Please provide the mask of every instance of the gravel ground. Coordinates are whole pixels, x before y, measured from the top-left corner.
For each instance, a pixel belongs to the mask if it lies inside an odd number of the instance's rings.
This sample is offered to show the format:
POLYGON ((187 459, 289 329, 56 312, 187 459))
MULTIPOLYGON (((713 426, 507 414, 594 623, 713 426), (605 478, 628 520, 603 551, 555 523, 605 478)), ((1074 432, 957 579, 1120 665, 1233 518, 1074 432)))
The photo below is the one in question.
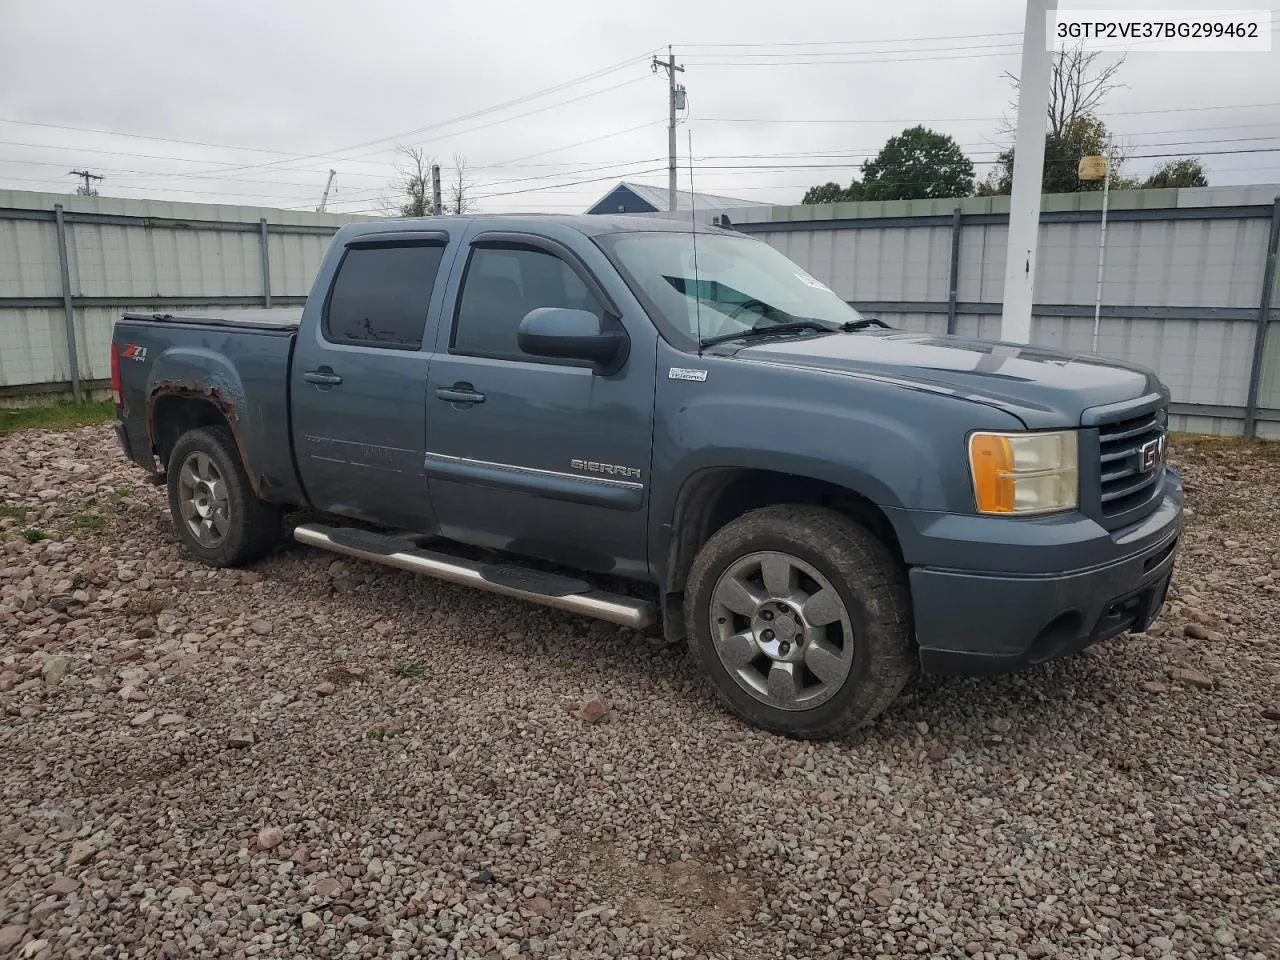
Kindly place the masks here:
POLYGON ((186 560, 173 540, 161 491, 117 457, 109 429, 91 428, 0 439, 0 956, 41 957, 843 957, 914 954, 944 957, 1280 957, 1280 453, 1217 441, 1177 449, 1195 504, 1167 614, 1151 631, 1023 675, 983 681, 919 679, 876 725, 844 743, 795 743, 750 730, 720 713, 683 651, 654 651, 623 630, 287 545, 251 572, 209 571, 186 560))

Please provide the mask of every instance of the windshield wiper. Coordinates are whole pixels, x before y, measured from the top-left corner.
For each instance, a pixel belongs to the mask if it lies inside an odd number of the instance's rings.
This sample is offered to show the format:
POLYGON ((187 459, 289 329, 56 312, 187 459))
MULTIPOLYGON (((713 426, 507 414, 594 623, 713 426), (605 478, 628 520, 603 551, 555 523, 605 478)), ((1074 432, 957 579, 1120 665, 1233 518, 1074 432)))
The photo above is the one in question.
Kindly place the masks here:
POLYGON ((839 329, 816 320, 799 319, 791 321, 756 325, 738 332, 724 334, 700 340, 700 346, 704 347, 737 339, 798 332, 813 331, 833 333, 839 329))
POLYGON ((844 332, 856 332, 874 326, 886 329, 891 329, 889 325, 876 318, 863 318, 858 320, 846 322, 840 325, 840 330, 844 332))

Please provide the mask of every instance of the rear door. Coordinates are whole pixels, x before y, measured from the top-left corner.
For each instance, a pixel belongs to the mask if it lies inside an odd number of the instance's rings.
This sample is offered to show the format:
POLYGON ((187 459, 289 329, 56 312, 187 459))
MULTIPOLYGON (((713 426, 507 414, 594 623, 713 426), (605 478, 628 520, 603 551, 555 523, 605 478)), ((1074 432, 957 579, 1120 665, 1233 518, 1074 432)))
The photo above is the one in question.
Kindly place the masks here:
POLYGON ((459 254, 450 296, 451 317, 442 322, 436 354, 429 375, 426 465, 441 534, 449 538, 556 561, 580 569, 639 576, 647 574, 646 525, 653 408, 655 331, 599 250, 579 235, 578 244, 528 232, 479 232, 459 254), (602 376, 584 362, 540 359, 523 353, 517 345, 517 325, 530 310, 540 307, 566 307, 587 310, 622 324, 630 339, 629 358, 618 372, 602 376))
POLYGON ((291 399, 294 421, 294 443, 300 474, 312 505, 324 511, 430 533, 436 524, 423 467, 427 385, 436 323, 448 267, 453 252, 447 232, 364 235, 345 245, 332 285, 320 303, 308 302, 291 370, 291 399))

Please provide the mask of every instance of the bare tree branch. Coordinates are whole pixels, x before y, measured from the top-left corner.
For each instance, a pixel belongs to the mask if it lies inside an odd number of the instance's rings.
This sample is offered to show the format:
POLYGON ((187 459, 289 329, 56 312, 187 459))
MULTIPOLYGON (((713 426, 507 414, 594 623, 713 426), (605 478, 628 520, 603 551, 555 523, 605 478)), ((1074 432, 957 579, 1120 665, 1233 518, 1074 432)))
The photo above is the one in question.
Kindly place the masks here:
MULTIPOLYGON (((1072 122, 1080 116, 1093 114, 1112 91, 1123 85, 1116 77, 1127 58, 1122 56, 1110 64, 1099 64, 1098 59, 1104 51, 1085 50, 1082 45, 1058 51, 1052 61, 1047 115, 1049 136, 1061 137, 1072 122)), ((1016 122, 1006 117, 1001 121, 1000 132, 1006 136, 1016 132, 1016 122)), ((1003 75, 1017 91, 1020 87, 1019 77, 1006 70, 1003 75)), ((1010 109, 1016 117, 1017 101, 1016 96, 1010 103, 1010 109)))
POLYGON ((466 159, 460 155, 454 154, 454 167, 450 177, 447 200, 444 205, 451 214, 458 215, 472 211, 476 206, 476 200, 472 197, 473 181, 468 172, 468 165, 466 159))

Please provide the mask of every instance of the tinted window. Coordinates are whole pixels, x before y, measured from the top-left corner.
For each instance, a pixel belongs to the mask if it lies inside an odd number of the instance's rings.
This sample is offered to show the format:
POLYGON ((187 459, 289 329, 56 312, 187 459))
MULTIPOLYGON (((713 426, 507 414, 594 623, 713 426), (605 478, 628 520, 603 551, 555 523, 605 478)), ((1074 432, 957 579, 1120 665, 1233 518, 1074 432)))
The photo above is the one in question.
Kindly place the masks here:
POLYGON ((501 247, 480 247, 472 252, 459 305, 452 343, 455 351, 461 353, 524 359, 533 359, 520 351, 516 340, 519 323, 528 312, 539 307, 565 307, 586 310, 601 318, 603 310, 575 271, 561 259, 549 253, 527 248, 501 247))
POLYGON ((430 299, 444 250, 442 245, 402 244, 350 248, 341 263, 331 293, 324 321, 325 338, 332 342, 378 346, 402 349, 418 349, 421 345, 430 299))

